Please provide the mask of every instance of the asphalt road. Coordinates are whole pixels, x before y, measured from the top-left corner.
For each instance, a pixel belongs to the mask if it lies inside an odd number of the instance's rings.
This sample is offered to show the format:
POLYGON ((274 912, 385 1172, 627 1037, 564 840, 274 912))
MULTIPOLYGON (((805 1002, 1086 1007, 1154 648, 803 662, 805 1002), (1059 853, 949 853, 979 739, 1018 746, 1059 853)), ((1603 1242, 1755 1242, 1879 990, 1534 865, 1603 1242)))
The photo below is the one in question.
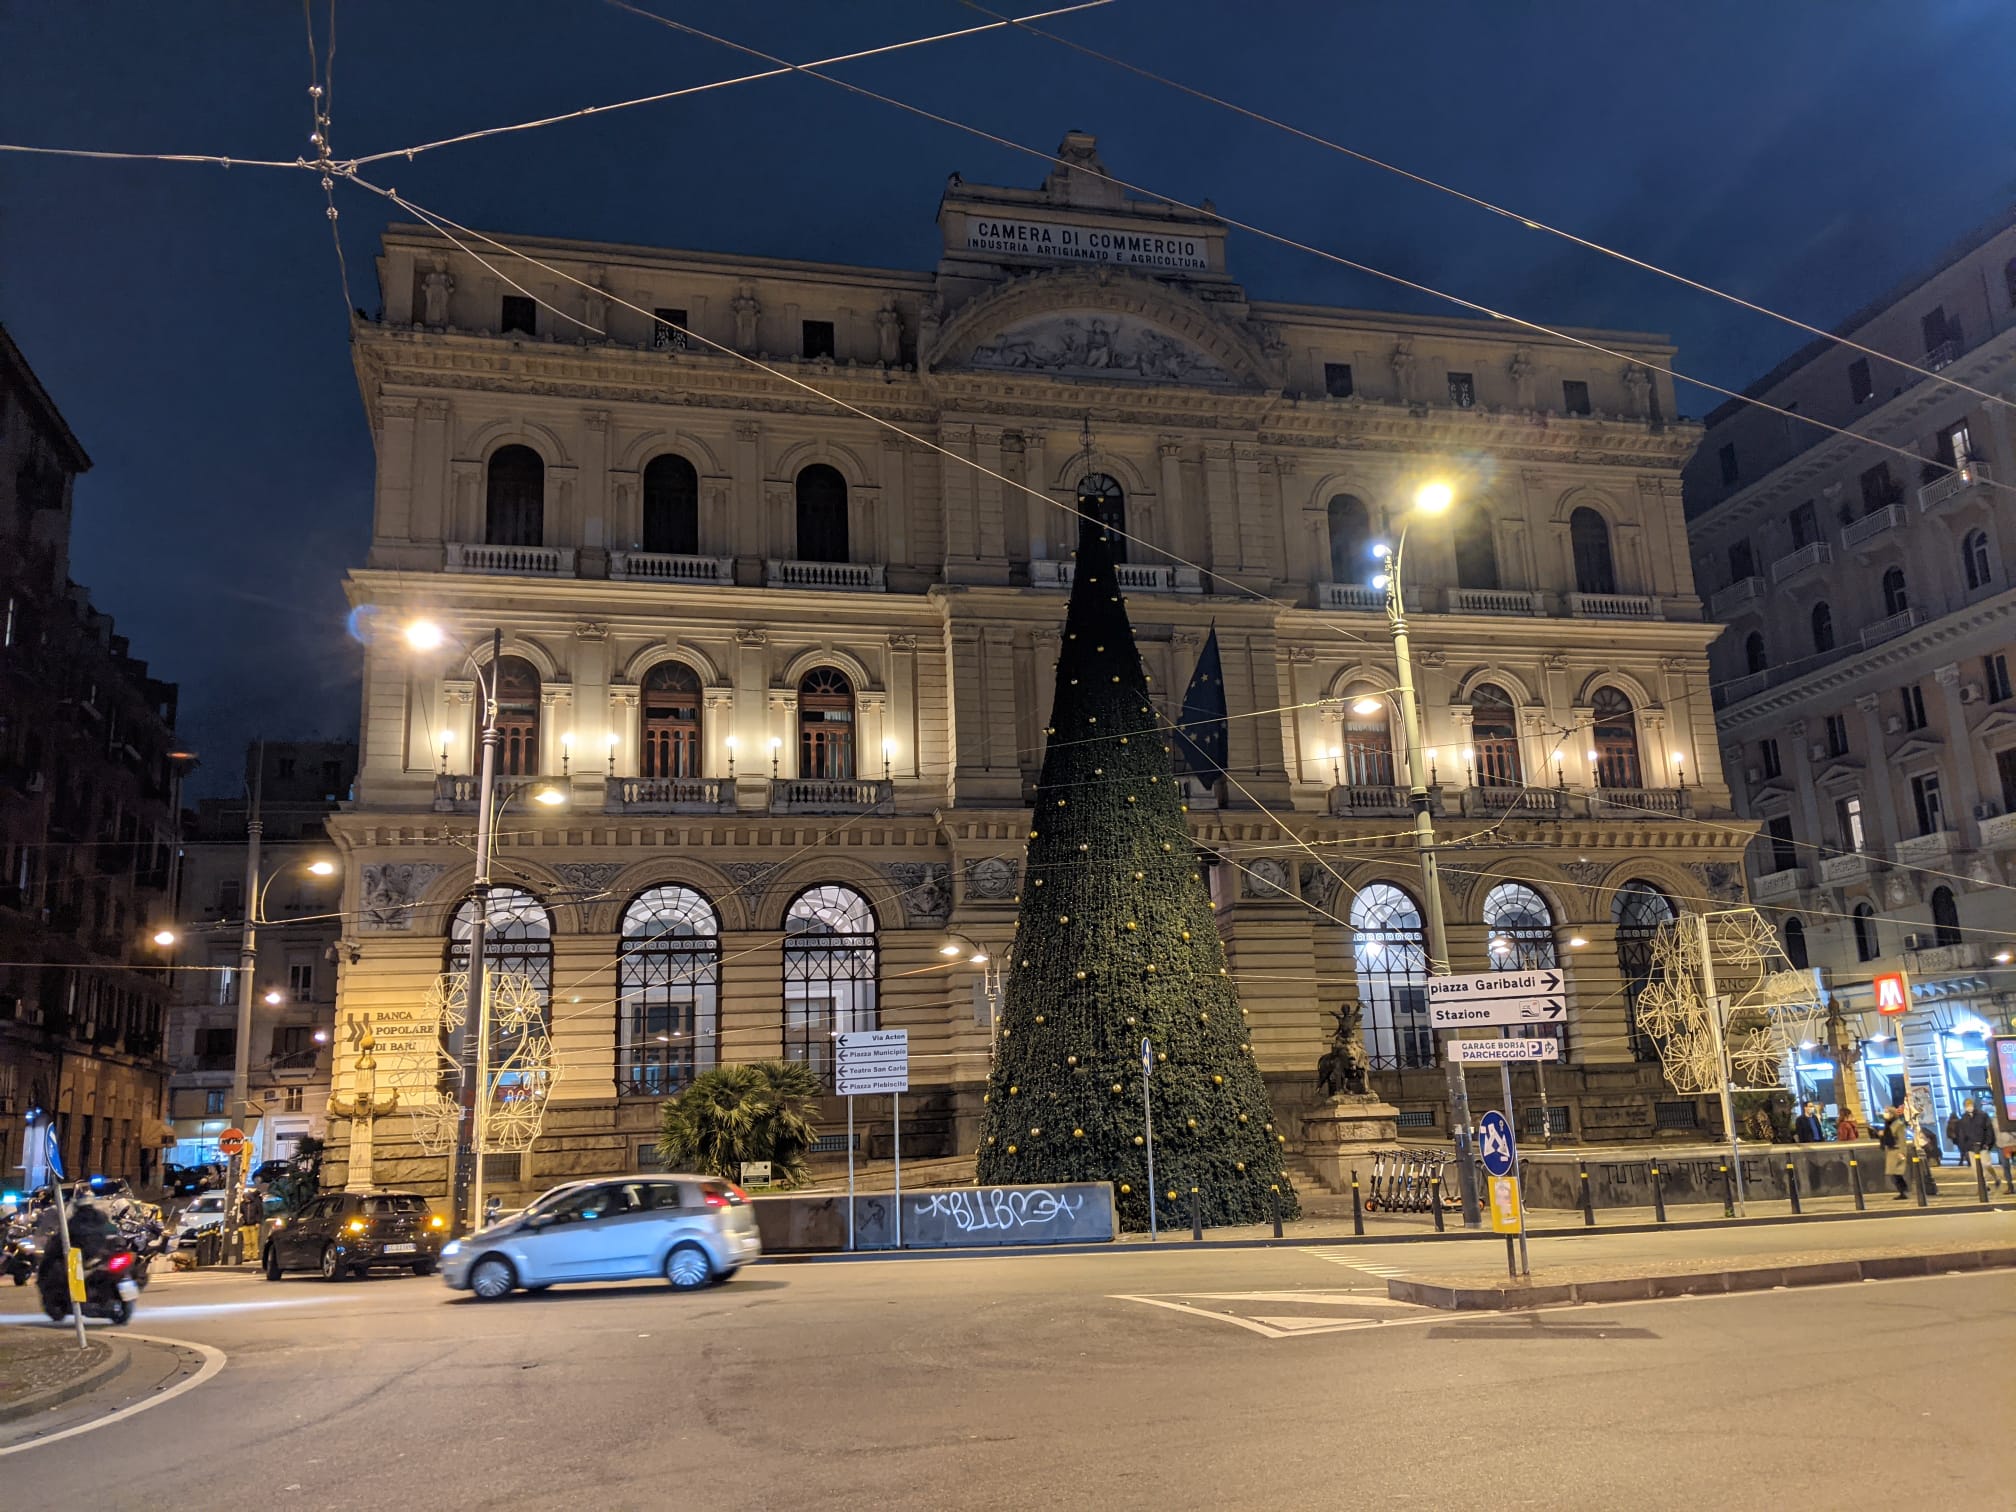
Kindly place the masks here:
POLYGON ((165 1278, 147 1292, 134 1328, 223 1350, 224 1369, 173 1400, 80 1437, 0 1457, 0 1500, 10 1507, 455 1508, 1157 1508, 1765 1507, 1866 1505, 1877 1495, 1917 1507, 2003 1504, 2016 1464, 2009 1428, 2016 1280, 2006 1271, 1785 1292, 1483 1316, 1428 1312, 1386 1300, 1380 1247, 757 1266, 722 1288, 686 1297, 657 1286, 583 1288, 482 1305, 410 1277, 333 1285, 206 1274, 165 1278))

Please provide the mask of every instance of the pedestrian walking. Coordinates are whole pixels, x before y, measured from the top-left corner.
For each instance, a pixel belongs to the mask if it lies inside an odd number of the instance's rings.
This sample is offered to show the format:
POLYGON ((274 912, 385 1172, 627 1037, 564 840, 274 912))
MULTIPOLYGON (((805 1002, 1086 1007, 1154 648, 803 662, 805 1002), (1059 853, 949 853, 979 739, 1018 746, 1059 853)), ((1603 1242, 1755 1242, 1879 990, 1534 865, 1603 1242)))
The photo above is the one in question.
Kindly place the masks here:
POLYGON ((1970 1097, 1964 1100, 1962 1113, 1955 1117, 1953 1133, 1954 1142, 1961 1155, 1963 1164, 1974 1164, 1991 1158, 1995 1147, 1995 1131, 1993 1121, 1985 1111, 1979 1107, 1975 1099, 1970 1097))
POLYGON ((1921 1151, 1928 1167, 1943 1164, 1944 1153, 1932 1114, 1928 1113, 1919 1120, 1915 1131, 1921 1151))
POLYGON ((1854 1141, 1861 1137, 1859 1128, 1852 1115, 1844 1109, 1837 1120, 1834 1138, 1840 1142, 1854 1141))
POLYGON ((1802 1110, 1794 1123, 1794 1139, 1798 1144, 1822 1142, 1825 1137, 1817 1103, 1809 1100, 1802 1105, 1802 1110))
POLYGON ((1877 1136, 1878 1142, 1884 1152, 1884 1173, 1895 1185, 1895 1200, 1906 1200, 1909 1195, 1907 1178, 1909 1169, 1908 1123, 1902 1111, 1893 1105, 1883 1110, 1881 1128, 1877 1136))

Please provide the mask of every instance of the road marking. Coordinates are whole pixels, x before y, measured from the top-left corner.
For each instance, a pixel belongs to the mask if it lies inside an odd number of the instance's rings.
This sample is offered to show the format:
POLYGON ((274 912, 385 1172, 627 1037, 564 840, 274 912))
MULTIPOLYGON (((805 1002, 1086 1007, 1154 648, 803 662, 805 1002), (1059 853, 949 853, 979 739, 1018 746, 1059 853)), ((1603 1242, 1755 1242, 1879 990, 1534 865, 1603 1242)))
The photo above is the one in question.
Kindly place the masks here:
POLYGON ((1421 1306, 1381 1296, 1330 1291, 1308 1292, 1261 1291, 1257 1292, 1186 1292, 1170 1295, 1113 1294, 1109 1299, 1136 1302, 1240 1327, 1272 1339, 1382 1327, 1386 1319, 1269 1315, 1248 1317, 1232 1311, 1215 1311, 1175 1299, 1181 1297, 1205 1301, 1336 1306, 1403 1309, 1411 1314, 1426 1311, 1421 1306))
POLYGON ((0 1458, 49 1445, 113 1424, 160 1405, 208 1381, 223 1369, 227 1357, 223 1351, 207 1344, 140 1334, 127 1334, 129 1338, 197 1352, 204 1357, 204 1362, 197 1372, 156 1395, 98 1419, 36 1439, 7 1447, 0 1447, 0 1458))
POLYGON ((1408 1275, 1408 1267, 1384 1264, 1359 1258, 1355 1251, 1341 1249, 1313 1249, 1306 1252, 1314 1257, 1333 1264, 1344 1265, 1383 1278, 1408 1275))
MULTIPOLYGON (((341 1297, 322 1297, 158 1306, 146 1309, 150 1318, 171 1317, 211 1317, 230 1314, 366 1301, 362 1294, 346 1294, 341 1297)), ((39 1324, 48 1322, 45 1313, 38 1312, 28 1314, 0 1315, 0 1324, 39 1324)))

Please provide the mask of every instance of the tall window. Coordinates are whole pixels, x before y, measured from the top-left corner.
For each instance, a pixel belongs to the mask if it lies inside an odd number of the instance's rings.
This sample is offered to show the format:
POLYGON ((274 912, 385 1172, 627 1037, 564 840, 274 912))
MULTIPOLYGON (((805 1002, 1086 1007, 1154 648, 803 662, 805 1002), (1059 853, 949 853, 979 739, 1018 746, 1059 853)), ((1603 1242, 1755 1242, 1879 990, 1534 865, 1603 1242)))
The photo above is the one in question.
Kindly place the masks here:
POLYGON ((539 772, 541 689, 537 669, 520 657, 501 657, 493 671, 500 743, 497 767, 503 775, 532 776, 539 772))
POLYGON ((1905 575, 1901 567, 1893 566, 1884 572, 1881 583, 1886 615, 1902 614, 1909 606, 1905 575))
POLYGON ((1988 703, 1996 703, 2010 699, 2016 688, 2012 688, 2012 682, 2006 653, 1993 653, 1983 657, 1984 689, 1988 703))
POLYGON ((1357 583, 1369 576, 1371 527, 1368 507, 1355 495, 1341 494, 1331 498, 1326 509, 1330 549, 1331 581, 1338 583, 1357 583))
POLYGON ((641 692, 641 720, 642 732, 641 775, 650 778, 692 778, 701 775, 701 686, 696 672, 679 662, 661 662, 647 673, 641 692))
POLYGON ((795 484, 798 559, 807 561, 846 562, 850 560, 847 484, 838 470, 826 464, 812 464, 800 471, 795 484))
POLYGON ((794 899, 786 913, 784 960, 784 1050, 786 1058, 806 1063, 830 1080, 833 1063, 833 1034, 878 1028, 877 989, 879 966, 875 918, 866 898, 848 887, 830 884, 811 888, 794 899))
POLYGON ((1913 776, 1909 781, 1920 835, 1934 835, 1946 829, 1943 805, 1943 794, 1939 774, 1935 771, 1913 776))
POLYGON ((1962 544, 1963 567, 1968 588, 1972 590, 1987 586, 1993 581, 1992 565, 1987 535, 1984 530, 1976 529, 1966 534, 1962 544))
POLYGON ((1570 534, 1577 590, 1587 594, 1614 594, 1617 590, 1608 525, 1601 514, 1593 508, 1585 506, 1574 510, 1570 520, 1570 534))
POLYGON ((1852 919, 1858 961, 1875 960, 1880 954, 1880 943, 1872 905, 1866 902, 1855 904, 1852 919))
POLYGON ((1509 695, 1498 685, 1486 683, 1478 686, 1470 696, 1475 780, 1484 787, 1520 787, 1523 780, 1514 706, 1509 695))
POLYGON ((1342 784, 1351 787, 1393 786, 1395 769, 1389 709, 1386 700, 1366 695, 1347 697, 1343 722, 1340 772, 1342 784))
POLYGON ((1769 844, 1770 870, 1775 873, 1796 869, 1798 865, 1797 843, 1794 834, 1792 821, 1789 815, 1779 815, 1766 819, 1763 833, 1769 844))
POLYGON ((1764 671, 1769 664, 1765 643, 1761 633, 1753 631, 1746 638, 1744 644, 1746 671, 1753 674, 1764 671))
POLYGON ((1605 788, 1639 788, 1642 784, 1635 715, 1629 698, 1618 689, 1606 685, 1595 692, 1592 701, 1592 740, 1595 753, 1597 786, 1605 788))
POLYGON ((686 458, 670 453, 654 458, 644 470, 642 482, 642 549, 648 552, 691 555, 699 552, 698 479, 693 465, 686 458))
POLYGON ((697 1072, 713 1067, 718 1055, 719 916, 702 894, 682 886, 660 886, 640 894, 624 912, 619 953, 619 1040, 617 1078, 620 1094, 666 1097, 678 1093, 697 1072))
POLYGON ((1820 535, 1816 506, 1811 499, 1802 502, 1787 514, 1787 523, 1792 547, 1795 551, 1820 540, 1820 535))
POLYGON ((1093 516, 1106 528, 1115 562, 1128 561, 1127 547, 1125 499, 1124 491, 1116 480, 1104 473, 1093 473, 1080 480, 1076 493, 1076 505, 1080 514, 1093 516))
MULTIPOLYGON (((486 923, 485 962, 494 979, 508 975, 523 978, 531 987, 549 1024, 552 986, 552 928, 549 914, 536 897, 520 889, 494 886, 489 890, 486 923)), ((458 907, 451 921, 447 970, 466 973, 470 968, 470 934, 477 915, 477 900, 469 897, 458 907)), ((509 1054, 510 1047, 493 1024, 492 1067, 501 1064, 499 1052, 509 1054)))
MULTIPOLYGON (((1493 971, 1558 969, 1560 965, 1551 910, 1543 897, 1529 885, 1513 882, 1495 885, 1484 898, 1483 921, 1487 929, 1487 953, 1493 971)), ((1518 1037, 1552 1036, 1560 1042, 1565 1053, 1567 1042, 1565 1024, 1519 1026, 1511 1032, 1518 1037)))
POLYGON ((1830 605, 1822 600, 1814 606, 1810 615, 1812 642, 1816 653, 1824 653, 1832 650, 1836 644, 1830 605))
POLYGON ((1879 512, 1900 499, 1901 489, 1893 477, 1888 463, 1883 461, 1860 473, 1859 482, 1865 516, 1879 512))
POLYGON ((1935 936, 1935 947, 1957 946, 1964 943, 1955 896, 1952 888, 1942 885, 1933 889, 1929 900, 1935 936))
POLYGON ((1866 832, 1862 801, 1858 794, 1836 800, 1837 820, 1842 848, 1847 852, 1862 853, 1866 851, 1866 832))
POLYGON ((1792 968, 1805 971, 1810 965, 1803 923, 1796 916, 1786 919, 1783 930, 1783 947, 1787 958, 1792 968))
POLYGON ((1873 396, 1874 389, 1870 363, 1867 358, 1858 358, 1851 362, 1848 369, 1851 393, 1851 403, 1858 405, 1863 403, 1873 396))
POLYGON ((1641 879, 1624 882, 1613 899, 1612 914, 1615 925, 1619 971, 1624 983, 1627 1036, 1635 1057, 1642 1061, 1658 1060, 1657 1048, 1637 1024, 1636 1005, 1651 975, 1654 939, 1660 927, 1678 917, 1673 905, 1654 885, 1641 879))
POLYGON ((1472 589, 1497 589, 1500 585, 1492 518, 1482 506, 1465 509, 1456 523, 1453 543, 1458 587, 1472 589))
POLYGON ((1421 914, 1413 898, 1392 884, 1374 883, 1362 888, 1353 900, 1350 913, 1359 996, 1366 1011, 1363 1031, 1373 1069, 1433 1066, 1437 1059, 1426 1006, 1427 959, 1421 914))
POLYGON ((1923 730, 1928 723, 1921 685, 1914 683, 1899 690, 1905 729, 1909 731, 1923 730))
POLYGON ((855 702, 851 685, 843 674, 831 667, 815 668, 802 679, 799 690, 799 776, 806 778, 847 781, 855 775, 855 702))
POLYGON ((494 452, 487 463, 485 543, 495 545, 520 546, 543 546, 544 462, 538 453, 525 445, 507 445, 494 452))

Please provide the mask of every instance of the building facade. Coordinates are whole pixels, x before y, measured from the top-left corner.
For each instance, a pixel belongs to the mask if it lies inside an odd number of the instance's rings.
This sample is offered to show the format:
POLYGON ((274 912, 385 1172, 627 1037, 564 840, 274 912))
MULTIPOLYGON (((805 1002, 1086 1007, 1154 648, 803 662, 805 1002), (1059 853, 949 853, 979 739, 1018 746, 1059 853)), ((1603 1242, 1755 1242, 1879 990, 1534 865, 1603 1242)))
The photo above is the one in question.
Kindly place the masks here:
POLYGON ((1929 377, 1821 339, 1800 350, 1747 391, 1768 403, 1851 431, 1838 436, 1732 400, 1715 413, 1685 478, 1696 580, 1708 588, 1711 617, 1729 626, 1710 651, 1724 760, 1741 809, 1763 827, 1748 857, 1752 895, 1778 917, 1792 961, 1818 969, 1861 1057, 1853 1088, 1818 1058, 1797 1068, 1807 1094, 1879 1109, 1902 1095, 1905 1080, 1930 1089, 1939 1119, 1988 1087, 1986 1033, 2010 1026, 2016 920, 2009 861, 2016 848, 2016 597, 2009 571, 2016 540, 2016 456, 2007 398, 2016 387, 2016 225, 2006 219, 1957 246, 1932 270, 1891 291, 1840 327, 1838 334, 1932 372, 1929 377), (1914 1005, 1899 1023, 1873 1012, 1872 977, 1907 971, 1914 1005))
MULTIPOLYGON (((1676 419, 1659 339, 1606 333, 1627 363, 1495 325, 1253 301, 1230 274, 1221 221, 1119 194, 1077 134, 1038 189, 946 185, 939 266, 922 273, 529 239, 513 285, 418 227, 390 230, 379 263, 383 317, 357 329, 356 364, 379 455, 374 545, 348 585, 366 651, 358 796, 329 823, 346 860, 335 1085, 346 1108, 432 1077, 431 988, 467 933, 481 672, 501 631, 496 949, 548 999, 560 1074, 538 1146, 494 1174, 530 1186, 647 1160, 661 1099, 710 1062, 787 1055, 826 1065, 833 1031, 877 1025, 911 1031, 905 1151, 969 1150, 991 1040, 980 972, 940 952, 954 932, 1006 964, 1080 510, 1124 533, 1121 577, 1149 672, 1171 718, 1214 625, 1230 712, 1228 779, 1191 788, 1191 815, 1261 1062, 1292 1131, 1341 1002, 1361 998, 1379 1077, 1412 1124, 1447 1121, 1424 1005, 1425 952, 1391 644, 1372 550, 1425 480, 1449 481, 1458 507, 1412 527, 1403 563, 1432 758, 1452 950, 1459 968, 1561 960, 1574 990, 1565 1064, 1549 1074, 1557 1124, 1594 1140, 1695 1127, 1706 1107, 1664 1091, 1629 1011, 1652 927, 1694 899, 1737 896, 1745 829, 1728 807, 1708 704, 1705 625, 1685 555, 1678 472, 1699 433, 1676 419), (449 629, 449 648, 416 655, 397 632, 422 615, 449 629), (370 1077, 360 1083, 354 1040, 375 1031, 370 1077)), ((395 1110, 372 1129, 377 1175, 438 1184, 442 1162, 411 1144, 395 1110)), ((867 1148, 887 1153, 887 1123, 864 1103, 867 1148)))
POLYGON ((262 1112, 245 1127, 253 1139, 249 1165, 286 1157, 301 1136, 325 1136, 335 1012, 336 945, 346 932, 337 911, 339 882, 309 868, 336 860, 325 826, 326 817, 350 796, 357 764, 357 745, 347 741, 258 742, 247 751, 245 791, 236 797, 203 799, 185 824, 180 866, 181 930, 170 1025, 172 1160, 183 1165, 217 1162, 217 1139, 225 1128, 236 1050, 242 931, 248 907, 258 904, 248 1081, 249 1101, 262 1112), (256 785, 259 794, 260 882, 248 899, 246 888, 249 798, 256 785))
POLYGON ((66 1170, 148 1181, 155 1175, 164 1133, 166 983, 145 935, 168 916, 178 765, 172 749, 176 688, 153 677, 69 573, 74 480, 91 463, 4 328, 0 330, 0 1184, 40 1182, 49 1120, 56 1119, 66 1170))

